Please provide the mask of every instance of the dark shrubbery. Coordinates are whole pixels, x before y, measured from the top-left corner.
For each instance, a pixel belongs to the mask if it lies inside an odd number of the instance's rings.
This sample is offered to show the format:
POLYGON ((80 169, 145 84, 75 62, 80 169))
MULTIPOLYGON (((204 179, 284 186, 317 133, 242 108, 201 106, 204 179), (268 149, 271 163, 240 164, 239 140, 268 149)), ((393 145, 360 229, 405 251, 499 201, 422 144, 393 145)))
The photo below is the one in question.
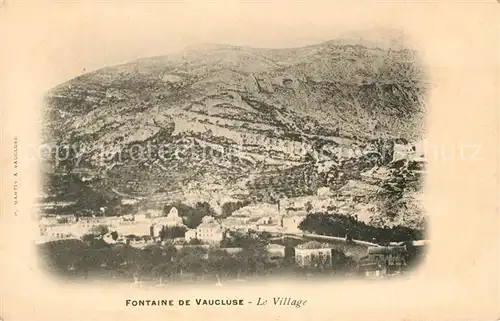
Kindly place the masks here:
POLYGON ((164 226, 160 232, 159 237, 160 235, 161 240, 168 239, 172 239, 176 238, 183 237, 185 236, 186 228, 183 226, 164 226))
POLYGON ((239 201, 235 202, 229 202, 225 203, 222 205, 221 216, 223 218, 230 216, 233 212, 237 210, 250 204, 250 202, 246 201, 239 201))
POLYGON ((424 231, 417 230, 402 226, 387 227, 383 228, 371 226, 357 220, 353 217, 337 214, 310 214, 300 223, 299 228, 303 231, 323 235, 342 237, 347 235, 351 238, 370 242, 375 240, 379 243, 387 243, 392 241, 396 242, 403 241, 422 239, 424 238, 424 231))

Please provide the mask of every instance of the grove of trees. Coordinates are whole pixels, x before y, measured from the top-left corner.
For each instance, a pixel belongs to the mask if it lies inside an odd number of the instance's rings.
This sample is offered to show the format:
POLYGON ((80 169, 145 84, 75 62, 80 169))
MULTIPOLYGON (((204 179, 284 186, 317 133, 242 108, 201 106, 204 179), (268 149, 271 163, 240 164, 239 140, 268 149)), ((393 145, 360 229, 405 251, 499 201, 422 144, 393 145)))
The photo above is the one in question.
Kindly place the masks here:
POLYGON ((327 214, 316 213, 312 214, 308 214, 304 220, 299 224, 299 228, 303 231, 316 234, 340 237, 347 237, 370 242, 374 240, 381 244, 393 241, 397 242, 402 241, 416 240, 424 238, 424 231, 401 226, 385 227, 375 227, 360 221, 357 221, 354 217, 337 214, 327 214))

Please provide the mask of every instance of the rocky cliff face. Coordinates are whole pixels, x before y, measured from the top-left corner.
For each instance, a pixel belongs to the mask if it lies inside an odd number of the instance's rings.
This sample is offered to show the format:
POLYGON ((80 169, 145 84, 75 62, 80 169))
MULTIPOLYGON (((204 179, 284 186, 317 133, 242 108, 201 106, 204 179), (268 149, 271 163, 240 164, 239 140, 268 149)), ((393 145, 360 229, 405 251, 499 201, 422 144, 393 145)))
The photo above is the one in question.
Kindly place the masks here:
MULTIPOLYGON (((77 166, 96 170, 101 185, 136 195, 149 195, 161 189, 169 192, 170 197, 182 197, 211 184, 211 191, 202 192, 213 198, 218 194, 235 198, 252 197, 256 199, 313 193, 318 186, 328 185, 338 187, 367 167, 387 164, 392 158, 392 149, 394 139, 415 140, 421 133, 425 87, 422 69, 413 52, 406 49, 390 50, 331 41, 319 45, 293 49, 259 49, 213 45, 189 48, 178 55, 143 59, 126 64, 107 68, 78 77, 51 90, 46 98, 46 119, 44 131, 46 140, 62 145, 75 146, 82 158, 77 166)), ((71 173, 76 163, 65 162, 56 166, 55 173, 71 173)))

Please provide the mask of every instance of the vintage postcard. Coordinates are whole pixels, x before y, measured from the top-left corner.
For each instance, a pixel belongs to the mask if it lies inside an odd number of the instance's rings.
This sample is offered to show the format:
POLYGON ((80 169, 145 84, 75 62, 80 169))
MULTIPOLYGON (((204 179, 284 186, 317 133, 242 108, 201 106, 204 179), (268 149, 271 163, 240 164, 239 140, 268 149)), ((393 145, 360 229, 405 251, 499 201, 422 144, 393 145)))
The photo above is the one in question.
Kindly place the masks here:
POLYGON ((497 320, 500 316, 499 278, 498 163, 499 39, 498 2, 368 3, 293 2, 99 1, 3 1, 0 7, 2 37, 1 60, 2 151, 0 320, 185 320, 258 319, 377 320, 497 320))

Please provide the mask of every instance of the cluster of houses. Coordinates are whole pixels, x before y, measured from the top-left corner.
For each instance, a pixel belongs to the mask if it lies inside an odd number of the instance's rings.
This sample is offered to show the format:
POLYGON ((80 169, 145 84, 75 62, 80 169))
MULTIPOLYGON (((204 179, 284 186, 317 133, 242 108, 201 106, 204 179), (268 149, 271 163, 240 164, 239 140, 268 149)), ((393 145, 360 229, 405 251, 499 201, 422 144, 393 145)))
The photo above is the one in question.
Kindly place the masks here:
POLYGON ((331 190, 327 187, 319 188, 316 195, 281 200, 276 204, 261 203, 246 206, 235 211, 228 217, 221 219, 216 219, 210 216, 204 217, 200 225, 194 229, 189 229, 185 226, 182 218, 179 214, 177 208, 172 207, 169 213, 165 216, 162 210, 150 210, 134 214, 117 216, 78 217, 71 215, 44 217, 39 222, 40 234, 45 241, 68 238, 80 238, 84 235, 92 233, 93 229, 99 226, 106 226, 111 231, 115 231, 121 236, 149 236, 153 238, 158 238, 163 228, 176 226, 183 227, 187 230, 185 234, 185 240, 189 242, 194 239, 207 243, 216 243, 222 240, 226 231, 238 231, 242 232, 255 231, 260 232, 265 231, 273 233, 301 233, 299 226, 311 210, 325 211, 334 205, 336 211, 340 212, 345 206, 352 207, 351 199, 345 199, 340 196, 333 198, 331 190))
MULTIPOLYGON (((105 240, 111 242, 118 242, 128 236, 134 236, 133 239, 139 241, 138 239, 145 240, 147 235, 152 240, 159 238, 161 232, 164 227, 185 227, 183 220, 179 215, 177 208, 173 207, 165 217, 162 212, 158 210, 153 210, 141 214, 107 217, 103 216, 97 217, 77 217, 69 215, 65 216, 45 217, 40 220, 40 234, 45 241, 69 238, 80 238, 84 235, 93 233, 94 229, 105 225, 110 232, 116 232, 120 236, 116 240, 111 238, 111 233, 109 233, 105 236, 105 240)), ((203 218, 201 224, 195 229, 187 229, 185 237, 188 241, 195 238, 208 243, 215 242, 219 242, 223 239, 224 231, 221 226, 213 217, 208 216, 203 218)))
MULTIPOLYGON (((357 263, 357 272, 365 277, 374 278, 380 278, 397 275, 403 273, 408 267, 408 249, 406 245, 398 244, 399 245, 381 246, 371 246, 367 247, 367 252, 365 256, 359 259, 357 263)), ((295 261, 300 266, 304 266, 331 265, 340 258, 339 252, 333 250, 334 248, 331 244, 313 241, 301 244, 295 247, 295 261)), ((415 241, 412 246, 420 247, 426 245, 419 241, 415 241)))

